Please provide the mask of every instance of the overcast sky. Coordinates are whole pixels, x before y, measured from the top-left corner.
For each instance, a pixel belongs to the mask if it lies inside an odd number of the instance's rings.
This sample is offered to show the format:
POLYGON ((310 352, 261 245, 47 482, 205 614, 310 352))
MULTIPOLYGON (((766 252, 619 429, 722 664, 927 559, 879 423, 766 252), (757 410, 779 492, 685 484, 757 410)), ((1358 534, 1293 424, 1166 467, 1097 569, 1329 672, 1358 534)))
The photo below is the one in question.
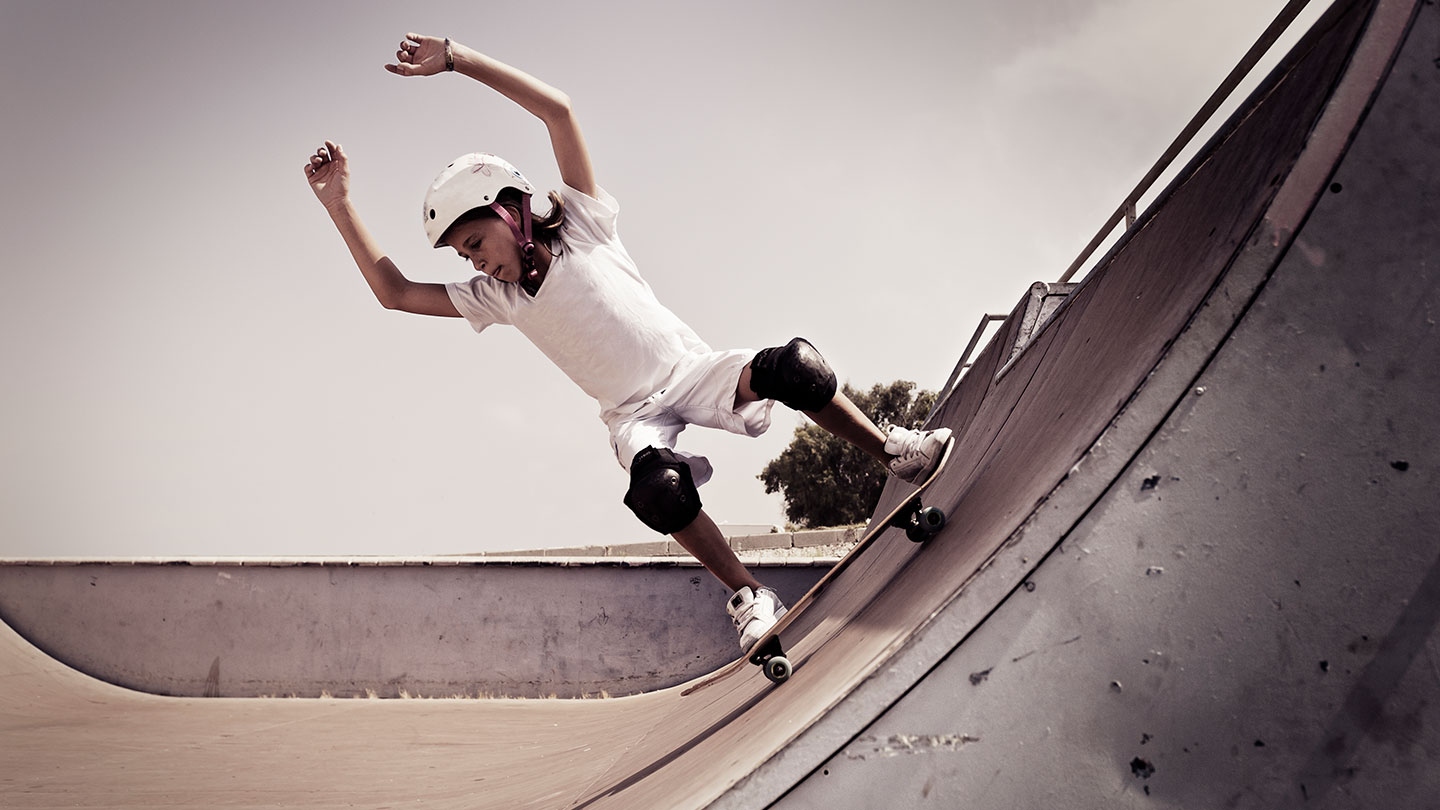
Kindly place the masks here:
MULTIPOLYGON (((903 379, 941 388, 983 312, 1007 312, 1034 280, 1055 280, 1284 4, 1282 0, 1121 0, 677 3, 673 2, 93 2, 0 0, 0 99, 3 103, 0 308, 0 557, 423 554, 646 540, 651 536, 620 503, 627 483, 591 401, 512 329, 474 334, 464 322, 387 312, 376 304, 300 170, 324 138, 340 141, 352 159, 353 196, 376 237, 409 277, 440 282, 468 278, 468 265, 425 244, 418 211, 428 181, 457 154, 476 150, 503 154, 545 189, 559 182, 543 126, 493 91, 455 75, 405 80, 382 70, 407 30, 449 36, 535 74, 572 96, 602 184, 621 201, 621 237, 662 300, 716 348, 764 348, 803 334, 857 387, 903 379)), ((788 442, 800 418, 778 407, 771 433, 754 440, 692 428, 680 447, 710 456, 717 473, 701 494, 720 523, 783 523, 778 496, 766 496, 756 475, 788 442)))

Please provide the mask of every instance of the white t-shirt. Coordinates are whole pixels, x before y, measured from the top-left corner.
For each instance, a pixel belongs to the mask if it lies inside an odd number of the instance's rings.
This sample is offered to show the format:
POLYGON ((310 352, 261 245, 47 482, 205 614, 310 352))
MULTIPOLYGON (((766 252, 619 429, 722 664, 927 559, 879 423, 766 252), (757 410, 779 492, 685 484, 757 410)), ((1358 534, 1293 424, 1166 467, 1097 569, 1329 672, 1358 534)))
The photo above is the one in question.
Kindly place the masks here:
POLYGON ((584 391, 600 403, 602 420, 619 410, 631 409, 664 387, 682 358, 711 350, 690 327, 660 303, 619 240, 616 225, 619 203, 601 188, 596 199, 565 185, 559 192, 565 202, 565 219, 560 234, 562 246, 554 257, 538 294, 532 298, 516 284, 500 282, 482 274, 467 282, 447 284, 448 297, 477 333, 494 324, 513 324, 584 391))

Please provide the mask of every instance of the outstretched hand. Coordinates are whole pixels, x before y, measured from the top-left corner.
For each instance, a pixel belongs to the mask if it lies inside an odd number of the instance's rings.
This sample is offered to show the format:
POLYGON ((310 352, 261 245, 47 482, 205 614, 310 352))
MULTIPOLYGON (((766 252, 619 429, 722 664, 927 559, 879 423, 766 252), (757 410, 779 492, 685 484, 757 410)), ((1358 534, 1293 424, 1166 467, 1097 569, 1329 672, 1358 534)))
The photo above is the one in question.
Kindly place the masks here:
POLYGON ((401 76, 428 76, 446 71, 446 42, 444 38, 430 37, 408 32, 396 53, 397 63, 385 65, 386 70, 401 76))
POLYGON ((306 176, 312 190, 328 211, 334 211, 345 204, 348 200, 350 180, 347 157, 339 144, 327 140, 310 158, 305 167, 306 176))

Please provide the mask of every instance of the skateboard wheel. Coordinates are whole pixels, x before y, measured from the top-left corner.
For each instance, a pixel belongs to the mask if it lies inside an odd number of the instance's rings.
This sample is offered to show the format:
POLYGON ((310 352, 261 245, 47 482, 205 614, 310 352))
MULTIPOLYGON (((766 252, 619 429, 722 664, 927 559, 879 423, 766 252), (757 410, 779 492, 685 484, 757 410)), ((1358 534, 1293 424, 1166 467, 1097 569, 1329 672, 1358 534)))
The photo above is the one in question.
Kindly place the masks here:
POLYGON ((908 539, 914 542, 923 542, 938 533, 945 526, 946 518, 944 512, 936 507, 925 507, 915 514, 906 532, 908 539))
POLYGON ((763 664, 763 670, 766 677, 776 684, 782 683, 788 679, 792 671, 791 664, 787 657, 777 655, 770 658, 763 664))

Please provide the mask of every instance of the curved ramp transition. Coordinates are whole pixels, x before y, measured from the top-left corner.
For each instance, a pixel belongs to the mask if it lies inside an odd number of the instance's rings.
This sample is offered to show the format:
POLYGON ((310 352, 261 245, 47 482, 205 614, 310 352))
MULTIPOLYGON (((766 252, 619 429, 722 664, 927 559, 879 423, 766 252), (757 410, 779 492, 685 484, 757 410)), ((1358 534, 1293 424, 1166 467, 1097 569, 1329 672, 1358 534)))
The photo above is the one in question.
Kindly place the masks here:
POLYGON ((797 669, 779 689, 742 661, 680 687, 630 697, 588 701, 389 701, 166 698, 123 691, 64 668, 0 626, 0 794, 6 807, 655 808, 796 806, 1136 807, 1419 806, 1440 792, 1432 751, 1439 750, 1440 524, 1433 403, 1440 400, 1436 323, 1440 315, 1440 104, 1440 9, 1411 0, 1339 1, 1006 368, 1008 339, 993 342, 931 419, 958 434, 954 460, 928 499, 951 514, 945 532, 922 547, 891 531, 795 621, 785 642, 797 669))

